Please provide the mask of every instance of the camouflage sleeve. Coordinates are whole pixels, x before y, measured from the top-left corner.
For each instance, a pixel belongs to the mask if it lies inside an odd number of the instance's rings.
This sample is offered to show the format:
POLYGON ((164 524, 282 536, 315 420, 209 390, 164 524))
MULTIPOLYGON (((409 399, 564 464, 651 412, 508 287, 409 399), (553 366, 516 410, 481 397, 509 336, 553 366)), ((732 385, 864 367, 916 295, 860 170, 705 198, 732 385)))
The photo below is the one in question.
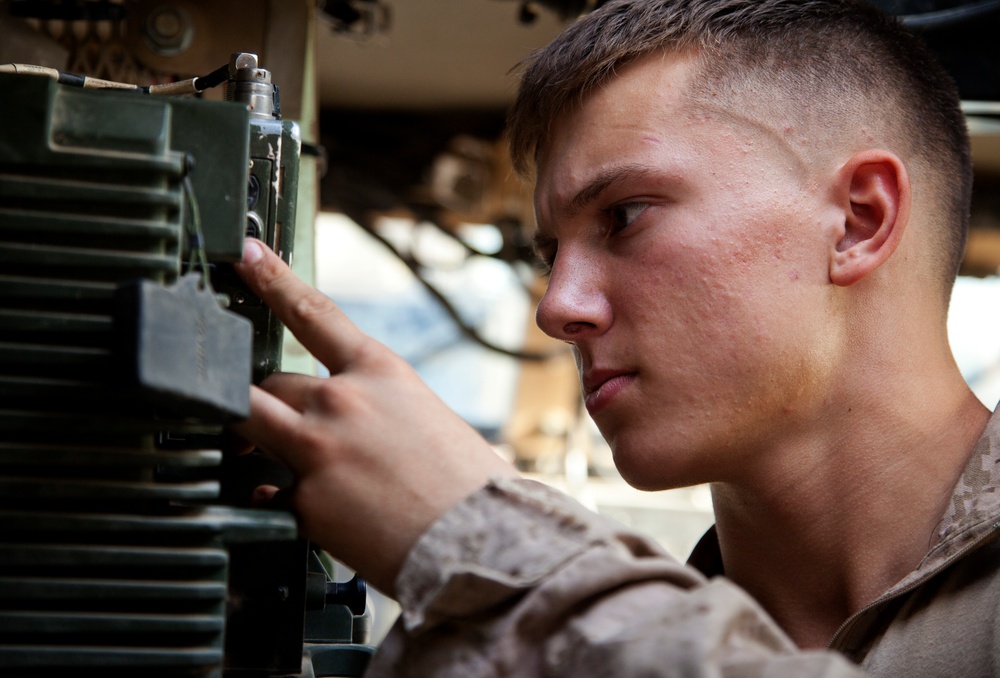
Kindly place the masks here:
POLYGON ((396 586, 404 613, 377 653, 366 676, 460 677, 533 676, 718 676, 733 677, 858 676, 860 671, 836 654, 800 651, 748 595, 725 579, 709 580, 668 556, 656 543, 590 511, 564 495, 531 480, 496 480, 445 515, 423 536, 408 557, 396 586))

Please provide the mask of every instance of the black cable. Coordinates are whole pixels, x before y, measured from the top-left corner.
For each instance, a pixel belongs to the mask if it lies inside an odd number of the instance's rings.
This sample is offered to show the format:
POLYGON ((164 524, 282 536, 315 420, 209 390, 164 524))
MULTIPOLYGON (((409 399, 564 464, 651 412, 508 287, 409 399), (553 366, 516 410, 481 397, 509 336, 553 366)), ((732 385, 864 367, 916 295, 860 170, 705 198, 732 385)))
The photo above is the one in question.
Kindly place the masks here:
POLYGON ((899 17, 903 24, 909 28, 919 30, 942 28, 961 23, 970 19, 1000 10, 1000 0, 985 0, 975 4, 917 14, 903 15, 899 17))
MULTIPOLYGON (((433 216, 435 210, 423 210, 417 209, 417 215, 420 220, 433 226, 440 232, 459 245, 464 249, 467 255, 484 257, 509 264, 515 261, 523 262, 533 266, 537 271, 539 262, 531 246, 522 246, 516 243, 512 244, 516 251, 510 253, 508 247, 502 248, 500 252, 494 253, 482 251, 468 243, 451 230, 445 227, 433 216), (507 249, 507 256, 504 255, 507 249)), ((522 289, 534 298, 534 294, 528 286, 521 282, 522 289)), ((497 222, 496 226, 503 234, 503 230, 497 222)), ((415 207, 410 205, 411 210, 415 207)))
POLYGON ((433 219, 423 220, 437 229, 437 230, 462 247, 468 255, 477 256, 503 261, 509 264, 509 260, 495 253, 491 253, 480 250, 465 241, 455 233, 442 225, 433 219))
MULTIPOLYGON (((169 83, 141 86, 129 83, 116 82, 62 71, 56 69, 29 64, 0 64, 0 73, 12 73, 38 75, 53 78, 60 84, 73 87, 93 89, 113 89, 121 91, 136 91, 147 95, 174 96, 197 94, 205 90, 226 83, 229 77, 229 65, 218 68, 207 75, 169 83)), ((277 105, 277 90, 275 86, 275 99, 277 105)))
POLYGON ((422 276, 419 263, 412 258, 403 254, 386 239, 371 228, 365 226, 365 231, 407 266, 417 280, 440 304, 464 336, 487 349, 515 359, 530 362, 540 362, 548 360, 564 353, 566 349, 559 349, 545 353, 516 351, 499 346, 481 336, 477 330, 466 323, 449 300, 435 287, 422 276))
POLYGON ((230 76, 228 63, 216 69, 207 75, 195 78, 194 83, 195 89, 200 92, 217 86, 226 82, 230 76))

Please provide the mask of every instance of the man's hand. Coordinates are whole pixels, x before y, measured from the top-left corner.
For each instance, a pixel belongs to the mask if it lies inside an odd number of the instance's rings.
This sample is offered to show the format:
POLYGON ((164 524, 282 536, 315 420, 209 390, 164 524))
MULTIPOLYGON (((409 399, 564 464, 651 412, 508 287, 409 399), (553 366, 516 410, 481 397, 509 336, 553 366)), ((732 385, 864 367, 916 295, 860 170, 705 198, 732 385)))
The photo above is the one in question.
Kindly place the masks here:
MULTIPOLYGON (((278 372, 251 391, 251 418, 233 427, 237 433, 286 465, 297 479, 288 497, 304 535, 364 575, 374 586, 390 594, 402 563, 417 539, 441 514, 498 475, 516 475, 515 470, 496 455, 486 442, 431 392, 408 365, 386 347, 362 333, 326 296, 297 278, 280 258, 256 240, 247 240, 243 263, 236 266, 239 274, 300 341, 332 374, 328 379, 278 372)), ((274 493, 273 488, 260 490, 265 495, 274 493)))

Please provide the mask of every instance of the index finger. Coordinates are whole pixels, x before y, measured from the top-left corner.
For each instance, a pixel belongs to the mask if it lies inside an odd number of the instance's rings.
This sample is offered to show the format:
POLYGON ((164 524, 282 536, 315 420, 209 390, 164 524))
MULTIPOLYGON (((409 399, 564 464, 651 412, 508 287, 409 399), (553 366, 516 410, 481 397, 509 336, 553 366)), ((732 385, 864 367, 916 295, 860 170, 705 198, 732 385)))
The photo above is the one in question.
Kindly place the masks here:
POLYGON ((353 359, 366 337, 328 297, 296 276, 280 257, 260 241, 249 238, 245 240, 243 261, 233 266, 250 288, 292 332, 307 350, 333 373, 339 372, 353 359))

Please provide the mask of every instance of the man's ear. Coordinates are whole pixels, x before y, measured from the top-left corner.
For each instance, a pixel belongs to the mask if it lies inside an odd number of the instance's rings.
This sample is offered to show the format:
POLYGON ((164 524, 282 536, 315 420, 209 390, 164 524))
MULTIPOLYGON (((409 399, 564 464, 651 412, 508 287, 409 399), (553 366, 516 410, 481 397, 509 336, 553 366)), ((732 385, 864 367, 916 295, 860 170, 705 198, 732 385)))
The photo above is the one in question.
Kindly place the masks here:
POLYGON ((830 279, 836 285, 849 286, 864 278, 888 259, 900 242, 910 216, 911 190, 906 166, 895 154, 881 150, 867 150, 853 156, 838 172, 836 193, 838 204, 843 208, 844 228, 831 254, 830 279))

